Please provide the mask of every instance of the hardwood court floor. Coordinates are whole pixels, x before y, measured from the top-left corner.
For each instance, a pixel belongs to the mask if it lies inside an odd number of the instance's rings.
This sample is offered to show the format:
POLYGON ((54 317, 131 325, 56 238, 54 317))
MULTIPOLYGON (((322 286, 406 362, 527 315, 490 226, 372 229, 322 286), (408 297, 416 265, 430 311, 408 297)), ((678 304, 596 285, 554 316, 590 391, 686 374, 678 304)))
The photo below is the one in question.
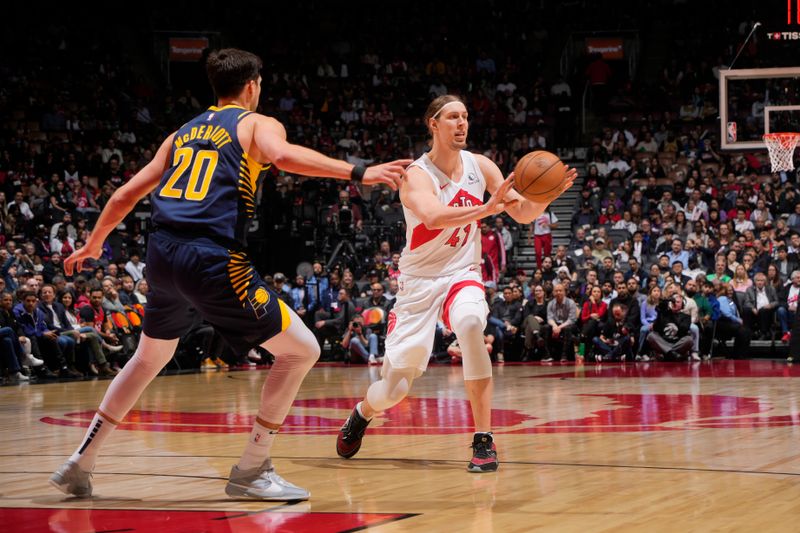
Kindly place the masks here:
POLYGON ((364 367, 319 367, 311 371, 273 449, 279 474, 312 491, 311 501, 292 505, 229 500, 224 493, 224 480, 241 450, 256 410, 264 371, 209 373, 158 377, 126 421, 108 441, 94 474, 95 496, 90 500, 68 499, 47 484, 47 478, 76 445, 109 382, 91 381, 0 388, 0 531, 193 531, 350 531, 372 526, 377 531, 649 531, 800 531, 800 367, 764 360, 689 364, 605 364, 495 367, 496 385, 494 421, 501 466, 497 474, 467 474, 471 420, 458 367, 436 366, 414 384, 413 396, 372 423, 357 458, 340 461, 333 448, 338 428, 378 370, 364 367))

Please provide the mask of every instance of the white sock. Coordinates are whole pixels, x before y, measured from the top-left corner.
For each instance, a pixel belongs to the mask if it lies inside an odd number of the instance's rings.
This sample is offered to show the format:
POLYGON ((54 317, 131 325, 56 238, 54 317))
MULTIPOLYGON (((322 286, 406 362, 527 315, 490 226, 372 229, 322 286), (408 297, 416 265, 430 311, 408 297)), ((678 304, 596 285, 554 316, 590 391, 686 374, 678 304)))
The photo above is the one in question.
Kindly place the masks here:
POLYGON ((259 467, 268 459, 273 441, 279 430, 274 430, 266 427, 257 422, 255 422, 247 443, 245 450, 237 465, 240 470, 248 470, 254 468, 259 467))
POLYGON ((111 434, 117 425, 97 414, 95 414, 82 442, 78 449, 72 454, 69 460, 79 465, 81 470, 89 472, 93 471, 100 448, 105 439, 111 434))
POLYGON ((369 421, 373 418, 372 417, 368 418, 363 414, 362 409, 362 402, 360 402, 356 405, 356 409, 359 415, 364 419, 368 421, 369 421))

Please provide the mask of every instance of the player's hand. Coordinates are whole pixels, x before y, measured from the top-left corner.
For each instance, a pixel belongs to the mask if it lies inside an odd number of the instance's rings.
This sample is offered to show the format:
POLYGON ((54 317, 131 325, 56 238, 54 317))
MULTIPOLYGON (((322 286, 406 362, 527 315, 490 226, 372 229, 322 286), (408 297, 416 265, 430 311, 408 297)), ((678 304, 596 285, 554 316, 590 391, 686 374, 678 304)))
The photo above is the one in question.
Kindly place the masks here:
POLYGON ((576 169, 570 167, 565 165, 566 169, 565 178, 560 187, 557 188, 550 194, 546 198, 542 203, 550 204, 551 203, 569 189, 571 188, 578 174, 576 169))
POLYGON ((514 185, 514 174, 512 173, 495 192, 484 206, 485 210, 485 216, 491 216, 502 212, 510 205, 517 201, 516 200, 508 201, 504 200, 506 195, 514 185))
POLYGON ((67 276, 72 276, 77 265, 77 272, 82 271, 84 262, 89 259, 98 259, 102 253, 102 245, 92 246, 88 243, 71 254, 71 255, 64 259, 64 269, 67 276))
POLYGON ((367 167, 367 168, 362 180, 365 185, 376 185, 381 184, 389 186, 393 190, 397 190, 406 174, 405 168, 414 161, 410 159, 400 159, 386 163, 367 167))

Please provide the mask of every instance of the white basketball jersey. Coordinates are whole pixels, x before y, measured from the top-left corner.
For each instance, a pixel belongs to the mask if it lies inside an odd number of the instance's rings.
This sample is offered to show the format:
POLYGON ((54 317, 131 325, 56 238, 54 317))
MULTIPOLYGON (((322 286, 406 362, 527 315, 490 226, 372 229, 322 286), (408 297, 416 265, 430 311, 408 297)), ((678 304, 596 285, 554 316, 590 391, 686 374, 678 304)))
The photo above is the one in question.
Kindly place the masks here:
MULTIPOLYGON (((458 271, 479 268, 481 257, 481 239, 477 220, 459 227, 440 229, 429 229, 407 208, 403 206, 407 226, 406 237, 406 244, 401 254, 400 265, 401 273, 415 276, 434 277, 448 275, 458 271)), ((458 183, 453 181, 434 165, 427 153, 410 165, 421 168, 429 175, 438 190, 438 197, 441 203, 447 206, 475 206, 482 205, 486 182, 475 157, 471 152, 461 150, 463 173, 458 183)))

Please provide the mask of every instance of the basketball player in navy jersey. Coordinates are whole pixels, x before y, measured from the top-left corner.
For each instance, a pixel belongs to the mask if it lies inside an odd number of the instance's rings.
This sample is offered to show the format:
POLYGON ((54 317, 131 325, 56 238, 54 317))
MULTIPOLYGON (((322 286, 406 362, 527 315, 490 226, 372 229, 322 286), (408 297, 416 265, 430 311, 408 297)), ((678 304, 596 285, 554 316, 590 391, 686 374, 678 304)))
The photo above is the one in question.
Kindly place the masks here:
POLYGON ((356 405, 341 429, 336 442, 337 454, 344 458, 353 457, 359 450, 367 427, 373 416, 394 406, 407 395, 414 380, 426 370, 433 343, 436 325, 439 318, 455 333, 462 351, 464 381, 475 424, 472 447, 473 456, 467 467, 469 472, 494 472, 499 465, 491 428, 492 369, 483 334, 488 310, 480 274, 481 242, 478 227, 479 220, 505 211, 520 224, 529 224, 545 211, 549 204, 571 187, 578 172, 569 168, 562 184, 538 202, 528 200, 512 189, 513 175, 504 180, 501 170, 487 157, 466 151, 469 123, 466 105, 455 95, 442 95, 433 100, 425 113, 424 121, 433 139, 432 149, 410 165, 400 190, 400 196, 407 225, 406 245, 401 254, 399 290, 394 307, 388 318, 385 355, 380 380, 370 385, 363 400, 356 405), (492 195, 485 205, 482 201, 487 190, 492 195))
POLYGON ((64 493, 80 497, 92 496, 91 473, 103 442, 122 421, 146 387, 171 358, 180 339, 193 321, 187 309, 193 308, 220 333, 233 348, 242 352, 260 344, 276 357, 263 387, 257 417, 246 447, 237 465, 233 465, 225 492, 230 496, 267 500, 301 500, 309 498, 309 492, 286 481, 276 474, 269 456, 272 443, 306 374, 320 355, 318 342, 299 317, 270 290, 253 267, 245 251, 245 235, 255 209, 255 197, 260 171, 272 164, 287 172, 390 186, 396 190, 410 160, 400 160, 366 168, 349 164, 287 142, 285 129, 277 120, 255 113, 261 92, 261 60, 255 54, 235 49, 225 49, 209 54, 206 70, 218 102, 166 138, 152 161, 112 195, 85 246, 64 261, 68 275, 90 258, 99 258, 106 237, 147 193, 151 193, 155 230, 150 236, 147 253, 147 277, 150 287, 140 343, 133 358, 112 381, 79 448, 51 477, 50 482, 64 493))

